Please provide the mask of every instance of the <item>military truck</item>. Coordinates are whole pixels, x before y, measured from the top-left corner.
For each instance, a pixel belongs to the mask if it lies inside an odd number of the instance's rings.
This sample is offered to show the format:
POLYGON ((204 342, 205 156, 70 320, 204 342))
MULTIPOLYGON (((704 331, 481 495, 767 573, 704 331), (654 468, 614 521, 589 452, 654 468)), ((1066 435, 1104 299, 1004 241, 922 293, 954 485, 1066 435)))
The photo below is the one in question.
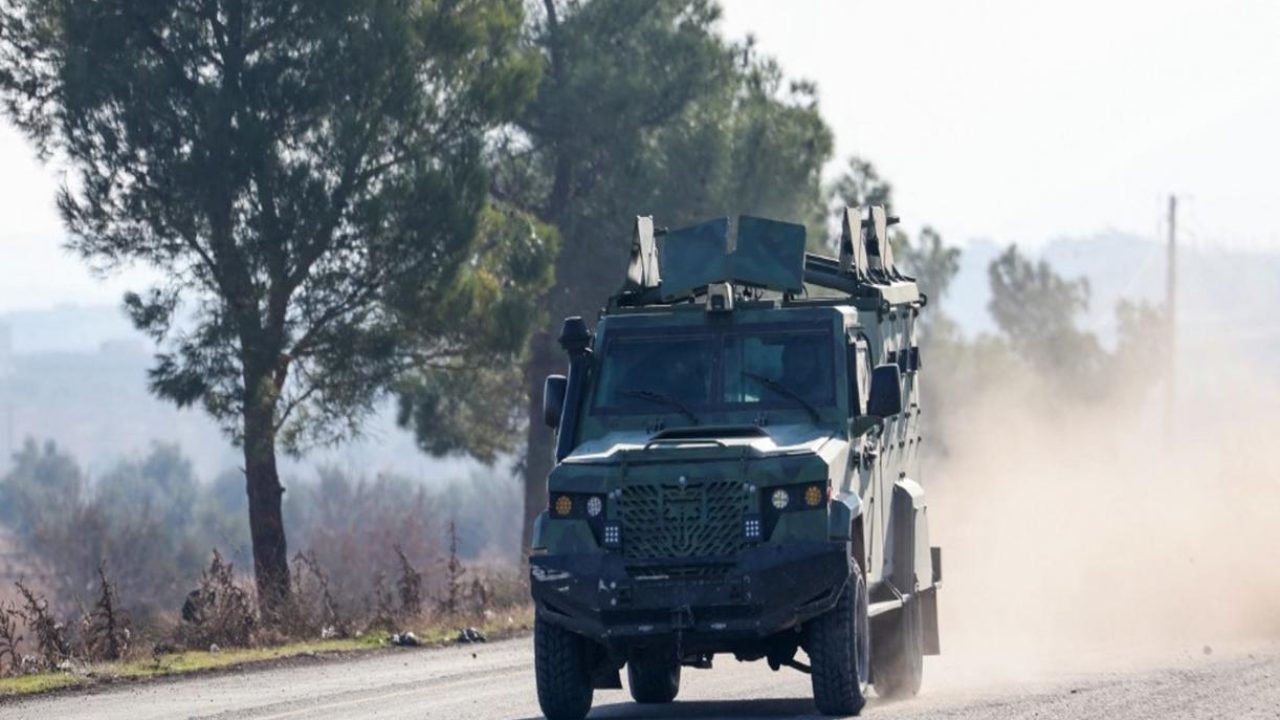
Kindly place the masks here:
POLYGON ((670 703, 677 697, 683 668, 709 668, 717 654, 810 673, 816 708, 829 715, 859 714, 869 685, 886 698, 913 695, 921 686, 924 655, 939 653, 937 593, 941 583, 941 553, 929 544, 926 496, 914 472, 921 444, 916 320, 928 300, 893 261, 884 207, 844 210, 839 258, 807 254, 804 226, 754 217, 723 218, 679 230, 656 230, 650 217, 637 218, 625 282, 600 314, 593 333, 579 317, 565 319, 558 341, 567 354, 567 373, 545 379, 544 420, 557 431, 556 464, 548 479, 549 504, 535 524, 529 579, 536 606, 535 649, 538 699, 551 720, 584 718, 597 689, 621 689, 621 669, 626 666, 631 696, 639 703, 670 703))

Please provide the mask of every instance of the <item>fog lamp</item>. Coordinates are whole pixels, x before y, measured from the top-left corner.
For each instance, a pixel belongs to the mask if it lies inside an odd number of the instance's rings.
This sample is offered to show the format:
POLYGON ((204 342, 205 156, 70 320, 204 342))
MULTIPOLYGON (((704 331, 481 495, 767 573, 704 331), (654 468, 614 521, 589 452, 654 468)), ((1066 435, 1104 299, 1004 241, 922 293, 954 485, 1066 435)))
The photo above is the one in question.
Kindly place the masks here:
POLYGON ((554 509, 557 516, 566 517, 572 512, 573 506, 573 502, 571 497, 567 495, 560 495, 555 502, 554 509))
POLYGON ((786 509, 789 504, 790 498, 789 493, 784 489, 780 488, 775 490, 771 496, 771 503, 774 508, 780 511, 786 509))
POLYGON ((604 527, 603 539, 605 547, 616 548, 621 545, 620 536, 620 527, 618 523, 606 523, 604 527))
POLYGON ((744 536, 749 540, 756 541, 762 539, 762 525, 759 516, 746 516, 744 520, 744 536))

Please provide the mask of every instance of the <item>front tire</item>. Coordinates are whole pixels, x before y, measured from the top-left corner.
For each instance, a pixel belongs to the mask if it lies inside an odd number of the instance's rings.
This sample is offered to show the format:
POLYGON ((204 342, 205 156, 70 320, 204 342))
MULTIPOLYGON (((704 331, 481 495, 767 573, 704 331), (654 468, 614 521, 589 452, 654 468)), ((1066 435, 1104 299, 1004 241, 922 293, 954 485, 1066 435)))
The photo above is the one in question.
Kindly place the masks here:
POLYGON ((679 693, 681 666, 678 658, 673 650, 669 652, 659 651, 651 651, 640 654, 630 659, 628 663, 628 676, 630 692, 635 702, 643 704, 664 704, 672 702, 679 693))
POLYGON ((811 677, 815 704, 822 714, 835 716, 857 716, 863 708, 870 675, 870 635, 867 590, 860 566, 851 561, 850 576, 835 607, 805 625, 805 648, 811 659, 811 677))
POLYGON ((583 720, 591 709, 594 693, 588 669, 586 639, 538 617, 535 620, 535 669, 538 700, 542 711, 548 720, 583 720))
POLYGON ((923 675, 923 622, 920 603, 913 597, 898 612, 884 619, 883 632, 877 632, 873 664, 874 685, 877 695, 889 699, 914 697, 921 690, 923 675))

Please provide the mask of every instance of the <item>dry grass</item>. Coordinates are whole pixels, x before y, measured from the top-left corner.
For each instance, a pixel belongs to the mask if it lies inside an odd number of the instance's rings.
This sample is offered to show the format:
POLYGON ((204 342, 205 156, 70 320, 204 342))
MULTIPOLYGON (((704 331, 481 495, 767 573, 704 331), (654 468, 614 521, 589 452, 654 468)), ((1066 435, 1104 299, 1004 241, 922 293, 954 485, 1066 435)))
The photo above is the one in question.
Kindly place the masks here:
POLYGON ((39 673, 24 676, 0 678, 0 698, 36 695, 77 687, 90 682, 89 678, 82 676, 65 673, 39 673))
MULTIPOLYGON (((0 698, 35 695, 119 681, 142 682, 157 678, 233 670, 254 670, 293 658, 334 656, 343 657, 353 654, 381 651, 390 647, 387 633, 372 633, 356 638, 291 643, 272 647, 227 649, 218 652, 192 651, 162 654, 150 659, 91 664, 70 672, 47 672, 0 679, 0 698)), ((477 625, 465 619, 449 620, 439 618, 410 626, 424 647, 439 647, 453 644, 461 628, 470 626, 480 630, 491 641, 521 636, 532 630, 533 612, 531 607, 523 607, 494 616, 477 625)))

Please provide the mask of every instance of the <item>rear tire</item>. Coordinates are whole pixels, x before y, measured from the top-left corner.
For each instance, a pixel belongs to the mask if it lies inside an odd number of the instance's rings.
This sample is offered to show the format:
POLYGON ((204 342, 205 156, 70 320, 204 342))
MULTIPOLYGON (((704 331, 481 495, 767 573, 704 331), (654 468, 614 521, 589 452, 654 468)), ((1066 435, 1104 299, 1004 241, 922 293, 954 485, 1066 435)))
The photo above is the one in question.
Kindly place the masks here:
POLYGON ((643 704, 664 704, 672 702, 678 696, 681 673, 681 665, 673 650, 644 652, 629 660, 628 665, 628 676, 630 692, 635 702, 643 704))
POLYGON ((563 628, 545 621, 538 616, 535 620, 535 669, 538 701, 547 720, 583 720, 590 710, 594 694, 587 663, 587 640, 563 628))
POLYGON ((878 696, 890 699, 913 697, 921 690, 923 675, 923 622, 920 603, 914 597, 892 616, 884 619, 884 630, 876 635, 877 640, 872 657, 874 670, 874 686, 878 696))
POLYGON ((870 630, 868 620, 868 602, 865 581, 858 565, 851 561, 850 576, 835 607, 826 613, 810 621, 805 625, 805 648, 811 659, 811 676, 815 705, 822 714, 835 716, 857 716, 863 708, 870 674, 870 630))

